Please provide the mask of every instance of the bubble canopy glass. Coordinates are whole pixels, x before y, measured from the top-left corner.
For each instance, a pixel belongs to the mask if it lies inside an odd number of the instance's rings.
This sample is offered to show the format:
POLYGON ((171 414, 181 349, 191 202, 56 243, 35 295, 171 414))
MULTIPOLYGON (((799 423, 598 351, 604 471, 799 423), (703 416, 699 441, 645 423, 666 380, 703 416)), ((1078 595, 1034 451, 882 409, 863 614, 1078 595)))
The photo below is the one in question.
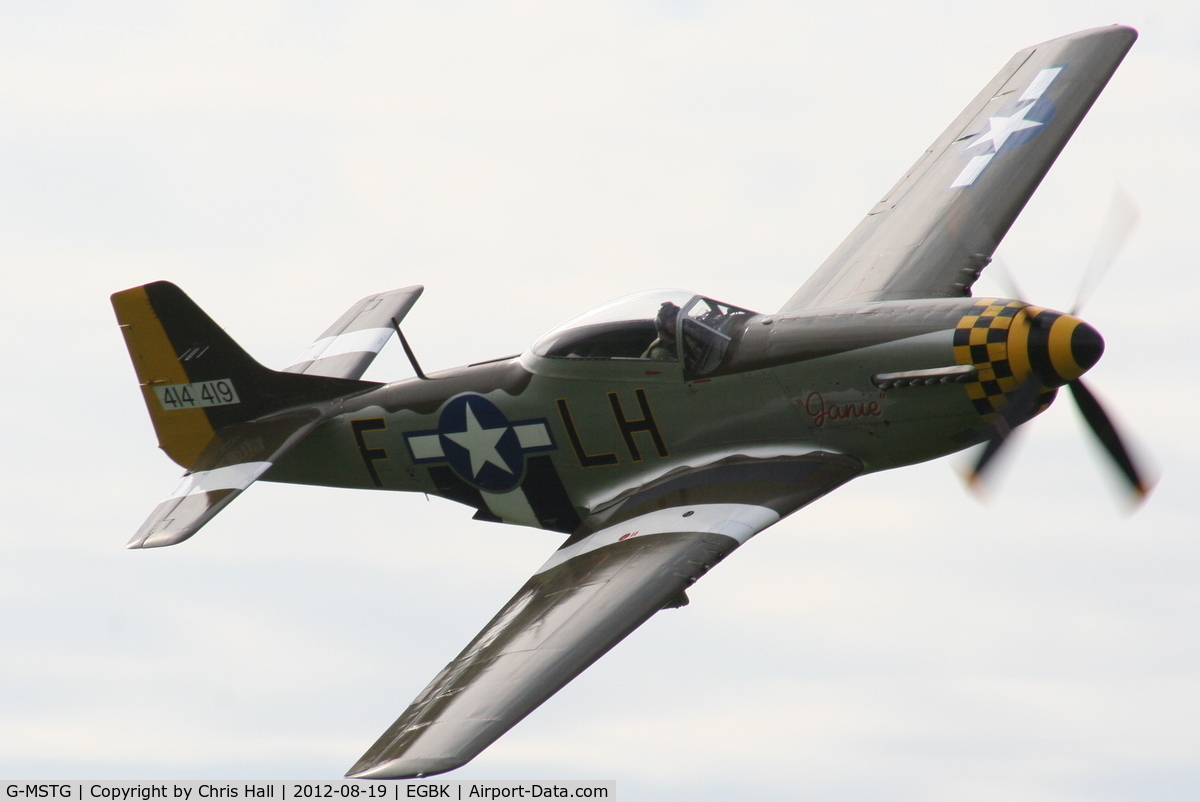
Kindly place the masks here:
POLYGON ((678 338, 682 332, 684 362, 689 373, 701 374, 709 372, 717 366, 730 340, 729 331, 737 320, 750 316, 752 312, 708 299, 686 290, 663 289, 642 292, 612 301, 568 320, 538 340, 533 347, 533 353, 542 357, 589 360, 639 360, 678 361, 680 353, 678 338))

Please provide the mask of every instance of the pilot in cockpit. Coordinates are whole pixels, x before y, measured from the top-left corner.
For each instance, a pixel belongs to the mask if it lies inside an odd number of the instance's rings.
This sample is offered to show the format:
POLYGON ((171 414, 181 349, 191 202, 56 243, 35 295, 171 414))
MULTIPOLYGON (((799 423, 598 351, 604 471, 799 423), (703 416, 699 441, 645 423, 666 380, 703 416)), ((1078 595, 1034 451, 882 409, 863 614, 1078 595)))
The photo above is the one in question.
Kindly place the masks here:
POLYGON ((677 359, 677 329, 680 307, 670 301, 662 302, 655 319, 657 338, 653 341, 642 355, 641 359, 664 360, 673 361, 677 359))

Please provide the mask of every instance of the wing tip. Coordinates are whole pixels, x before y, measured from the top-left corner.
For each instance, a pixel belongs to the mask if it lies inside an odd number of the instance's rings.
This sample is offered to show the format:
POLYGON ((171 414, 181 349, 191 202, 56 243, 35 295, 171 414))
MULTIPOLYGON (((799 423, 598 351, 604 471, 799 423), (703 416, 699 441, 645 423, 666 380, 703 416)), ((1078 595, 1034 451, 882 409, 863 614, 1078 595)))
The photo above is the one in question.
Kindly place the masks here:
POLYGON ((198 527, 188 527, 183 529, 165 530, 146 535, 140 532, 134 535, 132 539, 126 543, 125 549, 146 549, 164 547, 178 544, 191 537, 198 527))
POLYGON ((458 757, 437 757, 433 758, 397 758, 374 763, 360 760, 344 776, 350 779, 408 779, 421 778, 451 771, 463 765, 468 761, 458 757))

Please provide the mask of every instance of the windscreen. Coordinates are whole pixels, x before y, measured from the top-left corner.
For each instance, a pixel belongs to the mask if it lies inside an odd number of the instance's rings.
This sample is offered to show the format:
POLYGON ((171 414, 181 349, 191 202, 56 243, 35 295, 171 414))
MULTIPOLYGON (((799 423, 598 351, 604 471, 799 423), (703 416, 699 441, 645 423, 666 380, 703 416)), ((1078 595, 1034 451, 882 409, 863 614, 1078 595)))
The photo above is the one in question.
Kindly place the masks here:
POLYGON ((715 370, 724 356, 731 341, 731 330, 737 322, 753 314, 749 311, 707 298, 697 296, 684 310, 682 318, 683 351, 686 371, 689 376, 703 376, 715 370))

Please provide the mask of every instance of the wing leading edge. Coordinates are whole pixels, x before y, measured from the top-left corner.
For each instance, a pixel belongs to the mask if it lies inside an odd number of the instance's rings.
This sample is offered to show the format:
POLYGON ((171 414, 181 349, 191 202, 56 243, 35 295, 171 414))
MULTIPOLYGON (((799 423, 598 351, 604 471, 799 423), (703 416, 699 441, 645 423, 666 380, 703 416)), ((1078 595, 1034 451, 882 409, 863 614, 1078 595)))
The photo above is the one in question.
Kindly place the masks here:
POLYGON ((995 249, 1138 36, 1136 31, 1122 25, 1077 32, 1018 52, 784 306, 780 312, 890 300, 966 296, 995 249))
POLYGON ((858 474, 863 466, 853 457, 819 452, 801 456, 770 459, 730 457, 701 468, 684 468, 616 500, 591 517, 559 548, 475 638, 436 678, 347 773, 356 778, 406 778, 446 772, 465 764, 659 610, 686 603, 685 589, 750 537, 858 474))

